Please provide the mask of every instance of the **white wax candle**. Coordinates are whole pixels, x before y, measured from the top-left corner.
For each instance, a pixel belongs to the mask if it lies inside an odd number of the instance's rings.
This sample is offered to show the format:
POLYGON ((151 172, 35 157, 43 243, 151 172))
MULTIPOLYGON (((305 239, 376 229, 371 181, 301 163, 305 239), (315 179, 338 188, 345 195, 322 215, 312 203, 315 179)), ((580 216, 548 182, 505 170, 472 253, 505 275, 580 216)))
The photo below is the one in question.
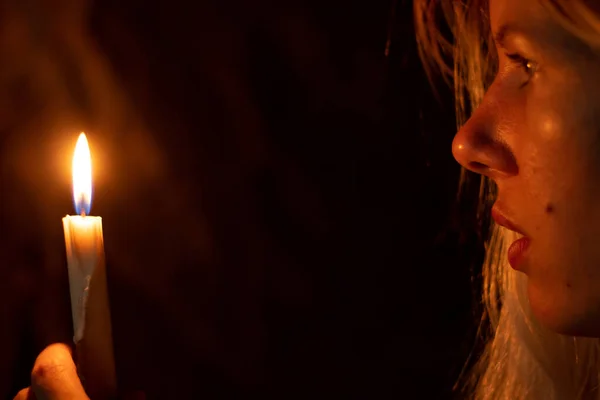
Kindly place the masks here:
POLYGON ((65 216, 63 220, 68 267, 74 334, 73 339, 76 345, 76 354, 79 374, 86 391, 91 398, 104 399, 116 397, 116 379, 109 303, 103 245, 102 221, 100 217, 86 216, 91 204, 91 159, 85 135, 81 134, 77 144, 73 161, 74 197, 76 210, 83 215, 65 216))

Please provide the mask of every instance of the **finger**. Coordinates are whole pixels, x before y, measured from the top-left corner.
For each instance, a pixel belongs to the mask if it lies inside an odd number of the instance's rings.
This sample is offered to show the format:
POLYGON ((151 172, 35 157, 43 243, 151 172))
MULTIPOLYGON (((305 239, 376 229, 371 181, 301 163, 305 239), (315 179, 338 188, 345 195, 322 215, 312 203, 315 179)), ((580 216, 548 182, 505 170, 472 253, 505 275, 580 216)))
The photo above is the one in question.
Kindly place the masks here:
POLYGON ((23 389, 17 393, 17 395, 12 399, 15 400, 36 400, 36 398, 30 387, 23 389))
POLYGON ((40 353, 35 362, 31 377, 32 384, 31 388, 38 400, 61 400, 66 399, 79 400, 88 399, 77 375, 76 368, 72 358, 71 349, 64 344, 59 343, 50 345, 40 353))

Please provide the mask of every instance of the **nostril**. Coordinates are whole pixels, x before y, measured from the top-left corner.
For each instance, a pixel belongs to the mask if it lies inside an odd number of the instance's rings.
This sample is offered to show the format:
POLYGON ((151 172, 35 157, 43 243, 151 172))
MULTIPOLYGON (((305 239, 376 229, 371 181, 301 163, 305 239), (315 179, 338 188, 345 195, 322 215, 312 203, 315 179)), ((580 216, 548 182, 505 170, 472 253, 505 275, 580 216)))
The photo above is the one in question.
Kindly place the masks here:
POLYGON ((474 171, 480 171, 485 170, 488 168, 487 165, 479 162, 469 162, 469 169, 473 170, 474 171))

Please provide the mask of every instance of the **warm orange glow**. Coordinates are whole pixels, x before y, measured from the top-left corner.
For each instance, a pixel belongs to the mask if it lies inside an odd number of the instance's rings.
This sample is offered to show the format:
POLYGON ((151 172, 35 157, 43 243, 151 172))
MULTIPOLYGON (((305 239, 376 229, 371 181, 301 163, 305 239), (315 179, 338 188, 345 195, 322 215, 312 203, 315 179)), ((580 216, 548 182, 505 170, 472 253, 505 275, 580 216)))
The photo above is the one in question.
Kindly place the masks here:
POLYGON ((73 195, 75 207, 75 211, 79 214, 88 215, 91 207, 92 186, 91 157, 88 142, 84 133, 81 133, 79 137, 75 148, 72 165, 73 185, 73 195))

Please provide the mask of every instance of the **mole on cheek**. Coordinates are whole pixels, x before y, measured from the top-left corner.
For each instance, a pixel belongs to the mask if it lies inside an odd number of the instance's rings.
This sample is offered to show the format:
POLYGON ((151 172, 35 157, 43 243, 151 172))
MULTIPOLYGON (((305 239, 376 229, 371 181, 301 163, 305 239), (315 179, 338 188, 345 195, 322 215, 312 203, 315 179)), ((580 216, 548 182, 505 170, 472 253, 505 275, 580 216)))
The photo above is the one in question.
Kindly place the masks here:
POLYGON ((548 203, 545 209, 546 213, 548 214, 552 214, 554 211, 554 205, 552 203, 548 203))

